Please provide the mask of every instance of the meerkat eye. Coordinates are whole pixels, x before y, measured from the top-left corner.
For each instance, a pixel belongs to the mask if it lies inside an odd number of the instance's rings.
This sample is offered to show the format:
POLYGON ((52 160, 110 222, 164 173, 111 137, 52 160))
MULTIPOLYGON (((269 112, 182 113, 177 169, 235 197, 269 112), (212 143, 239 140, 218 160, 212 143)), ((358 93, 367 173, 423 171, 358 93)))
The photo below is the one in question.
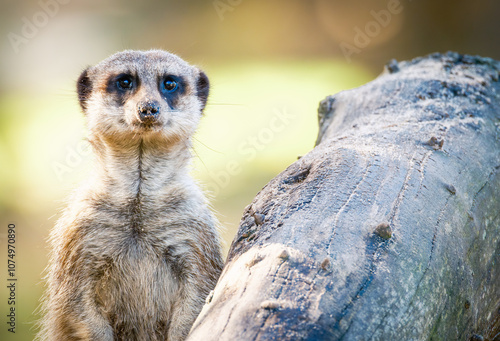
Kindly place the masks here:
POLYGON ((119 89, 124 90, 128 90, 132 88, 134 84, 132 77, 128 75, 127 75, 120 77, 117 81, 117 85, 119 89))
POLYGON ((168 92, 172 92, 176 90, 178 86, 178 84, 176 80, 169 76, 163 81, 163 85, 166 91, 168 92))

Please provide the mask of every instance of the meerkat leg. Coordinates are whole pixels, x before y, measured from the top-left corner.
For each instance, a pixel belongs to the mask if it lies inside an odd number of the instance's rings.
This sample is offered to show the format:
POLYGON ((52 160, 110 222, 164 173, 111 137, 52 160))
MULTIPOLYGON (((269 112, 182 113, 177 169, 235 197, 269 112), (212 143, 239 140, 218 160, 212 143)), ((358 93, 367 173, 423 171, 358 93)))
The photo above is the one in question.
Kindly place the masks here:
MULTIPOLYGON (((53 308, 49 314, 51 323, 49 329, 51 331, 47 339, 51 341, 65 340, 82 340, 110 341, 114 340, 113 332, 111 327, 107 320, 98 312, 91 300, 91 294, 78 295, 84 298, 79 302, 77 306, 69 301, 71 299, 69 295, 61 308, 53 308)), ((79 301, 77 298, 75 301, 79 301)))
POLYGON ((173 308, 173 310, 170 325, 171 327, 168 332, 168 340, 174 341, 179 340, 184 340, 187 336, 190 330, 190 328, 197 316, 204 302, 204 297, 200 299, 199 293, 201 289, 193 283, 187 283, 180 289, 179 298, 173 308))
POLYGON ((70 341, 88 341, 93 340, 106 341, 110 341, 114 340, 111 327, 104 320, 93 318, 93 317, 82 320, 79 316, 66 314, 66 316, 56 317, 57 319, 52 328, 53 333, 49 336, 48 340, 53 341, 61 340, 70 341))

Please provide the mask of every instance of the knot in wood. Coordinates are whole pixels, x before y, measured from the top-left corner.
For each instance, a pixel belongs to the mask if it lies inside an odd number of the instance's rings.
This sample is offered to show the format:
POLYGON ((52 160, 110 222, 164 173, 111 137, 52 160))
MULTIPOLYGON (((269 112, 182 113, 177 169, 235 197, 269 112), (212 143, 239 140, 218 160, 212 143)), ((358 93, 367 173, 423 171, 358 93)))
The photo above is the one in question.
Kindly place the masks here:
POLYGON ((380 237, 387 240, 388 238, 389 240, 392 236, 392 230, 389 224, 385 222, 380 224, 375 228, 375 229, 374 233, 380 237))

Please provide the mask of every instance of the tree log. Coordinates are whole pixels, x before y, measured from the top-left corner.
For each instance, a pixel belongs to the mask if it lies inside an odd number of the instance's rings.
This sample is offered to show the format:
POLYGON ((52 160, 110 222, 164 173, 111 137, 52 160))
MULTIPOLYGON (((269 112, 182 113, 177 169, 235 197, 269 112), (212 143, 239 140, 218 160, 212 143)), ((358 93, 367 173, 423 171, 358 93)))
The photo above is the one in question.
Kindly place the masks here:
POLYGON ((493 340, 500 331, 500 62, 485 58, 448 53, 436 54, 406 62, 391 61, 379 77, 366 85, 328 97, 319 106, 319 134, 315 148, 268 183, 245 210, 237 235, 233 241, 223 273, 192 329, 189 340, 493 340))

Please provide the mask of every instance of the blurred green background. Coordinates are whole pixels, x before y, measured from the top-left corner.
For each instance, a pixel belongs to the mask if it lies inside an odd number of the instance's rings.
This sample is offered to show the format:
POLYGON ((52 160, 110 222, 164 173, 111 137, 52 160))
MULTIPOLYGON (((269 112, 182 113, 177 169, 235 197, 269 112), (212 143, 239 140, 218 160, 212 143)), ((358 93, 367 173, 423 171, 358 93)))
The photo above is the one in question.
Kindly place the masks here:
POLYGON ((1 0, 0 29, 1 40, 0 95, 0 258, 4 268, 0 270, 0 326, 0 340, 31 340, 35 332, 36 311, 43 288, 42 273, 47 261, 46 237, 64 205, 64 200, 91 169, 92 158, 84 139, 86 132, 74 91, 76 80, 82 70, 119 50, 161 48, 175 53, 205 70, 211 81, 211 95, 204 117, 195 139, 193 174, 207 191, 222 226, 226 252, 236 231, 243 209, 269 180, 313 147, 317 132, 316 110, 319 102, 328 95, 364 84, 381 72, 385 63, 392 58, 403 60, 437 51, 453 50, 500 59, 500 45, 498 41, 500 5, 498 1, 367 0, 363 1, 317 0, 217 0, 213 1, 51 0, 31 1, 1 0), (10 222, 16 225, 17 328, 15 334, 7 332, 7 226, 10 222))

